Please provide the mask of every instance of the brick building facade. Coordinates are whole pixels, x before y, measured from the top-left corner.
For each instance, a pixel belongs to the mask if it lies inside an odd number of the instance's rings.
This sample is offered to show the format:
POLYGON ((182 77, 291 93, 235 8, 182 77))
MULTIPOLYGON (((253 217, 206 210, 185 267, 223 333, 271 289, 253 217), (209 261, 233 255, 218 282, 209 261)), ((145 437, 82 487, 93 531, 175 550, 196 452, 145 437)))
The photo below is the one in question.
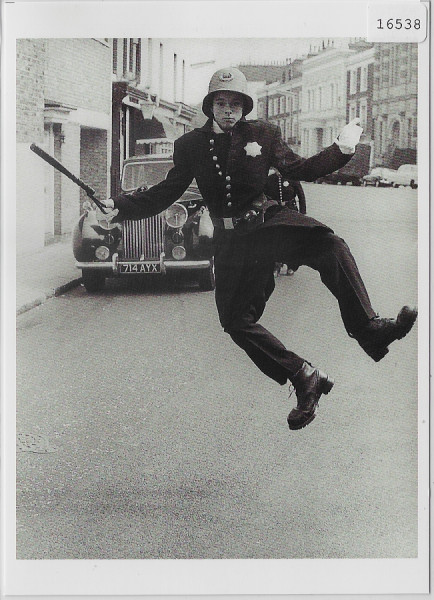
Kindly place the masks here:
POLYGON ((17 55, 16 74, 16 190, 17 253, 21 253, 28 249, 32 251, 44 246, 45 217, 43 200, 45 183, 44 174, 40 159, 29 150, 30 143, 44 144, 44 82, 45 60, 45 41, 36 39, 17 40, 16 51, 17 55))
POLYGON ((416 43, 389 43, 387 44, 375 44, 375 63, 373 89, 373 118, 375 142, 375 163, 394 168, 404 163, 416 163, 417 155, 417 96, 418 74, 418 47, 416 43))
POLYGON ((103 199, 108 196, 109 168, 108 140, 111 132, 111 77, 112 51, 109 39, 65 39, 17 40, 17 49, 17 252, 36 250, 60 237, 70 233, 80 213, 80 203, 86 196, 76 185, 32 153, 29 149, 30 143, 35 142, 60 161, 76 175, 85 179, 103 199), (27 191, 30 170, 32 183, 32 196, 27 191))

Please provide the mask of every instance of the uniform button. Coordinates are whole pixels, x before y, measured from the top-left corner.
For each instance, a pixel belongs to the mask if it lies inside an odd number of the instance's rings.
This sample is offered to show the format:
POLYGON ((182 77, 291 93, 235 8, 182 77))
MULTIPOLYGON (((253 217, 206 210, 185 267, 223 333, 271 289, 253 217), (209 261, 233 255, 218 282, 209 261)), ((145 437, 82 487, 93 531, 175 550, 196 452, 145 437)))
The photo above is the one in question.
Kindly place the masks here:
POLYGON ((218 160, 217 156, 213 156, 213 160, 216 161, 218 160))
POLYGON ((220 171, 219 170, 218 175, 222 176, 222 172, 220 171))
POLYGON ((229 199, 231 198, 231 194, 229 193, 225 195, 227 196, 226 197, 229 199))
POLYGON ((215 150, 211 147, 210 149, 209 147, 209 151, 212 152, 215 150))
POLYGON ((231 177, 229 175, 227 176, 226 177, 226 181, 229 181, 227 182, 231 181, 231 177))
POLYGON ((231 186, 229 183, 227 186, 226 184, 226 189, 229 190, 231 190, 231 186))
POLYGON ((216 169, 220 169, 220 166, 217 162, 215 165, 216 169))
POLYGON ((210 139, 210 144, 213 145, 214 145, 215 142, 214 139, 210 139))
POLYGON ((232 203, 230 202, 228 202, 227 205, 228 208, 231 208, 232 207, 232 203))

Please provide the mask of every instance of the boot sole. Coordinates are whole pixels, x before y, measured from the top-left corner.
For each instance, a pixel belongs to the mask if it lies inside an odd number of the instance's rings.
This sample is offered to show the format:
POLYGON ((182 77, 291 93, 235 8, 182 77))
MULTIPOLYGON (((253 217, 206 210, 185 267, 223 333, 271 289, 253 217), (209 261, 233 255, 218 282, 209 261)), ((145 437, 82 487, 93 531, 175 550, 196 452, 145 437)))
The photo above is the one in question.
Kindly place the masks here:
POLYGON ((392 340, 385 346, 378 348, 371 348, 368 346, 361 346, 366 353, 376 362, 378 362, 384 358, 389 351, 388 345, 396 341, 403 339, 411 330, 417 318, 418 314, 417 309, 411 309, 408 307, 404 307, 401 312, 398 316, 398 319, 402 318, 403 311, 407 313, 408 320, 405 324, 405 327, 399 336, 397 336, 392 340), (411 311, 411 314, 408 314, 408 311, 411 311))
MULTIPOLYGON (((299 424, 292 424, 287 419, 288 426, 290 430, 298 430, 304 428, 314 420, 316 416, 316 414, 314 411, 303 423, 299 424)), ((330 392, 334 385, 334 380, 328 376, 325 377, 327 378, 323 380, 321 386, 321 390, 320 397, 322 394, 326 395, 330 392)), ((318 400, 319 403, 320 396, 318 400)))

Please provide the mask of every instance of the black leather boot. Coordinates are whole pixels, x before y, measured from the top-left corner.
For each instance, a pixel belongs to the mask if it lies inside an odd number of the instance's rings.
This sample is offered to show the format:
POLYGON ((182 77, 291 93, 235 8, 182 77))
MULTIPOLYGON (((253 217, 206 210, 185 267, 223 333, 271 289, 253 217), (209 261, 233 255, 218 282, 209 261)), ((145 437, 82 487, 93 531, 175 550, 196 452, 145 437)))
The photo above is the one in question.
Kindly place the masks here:
POLYGON ((389 351, 388 346, 394 341, 401 339, 407 335, 415 323, 418 313, 417 308, 412 308, 408 306, 404 306, 400 311, 396 319, 389 319, 377 317, 369 321, 365 327, 354 335, 359 344, 368 355, 376 362, 380 361, 389 351))
POLYGON ((288 425, 291 430, 297 430, 302 428, 309 424, 315 417, 316 408, 321 395, 329 393, 334 385, 334 381, 325 373, 314 367, 307 362, 304 362, 301 368, 292 379, 292 383, 295 389, 297 400, 297 407, 290 412, 287 419, 288 425))

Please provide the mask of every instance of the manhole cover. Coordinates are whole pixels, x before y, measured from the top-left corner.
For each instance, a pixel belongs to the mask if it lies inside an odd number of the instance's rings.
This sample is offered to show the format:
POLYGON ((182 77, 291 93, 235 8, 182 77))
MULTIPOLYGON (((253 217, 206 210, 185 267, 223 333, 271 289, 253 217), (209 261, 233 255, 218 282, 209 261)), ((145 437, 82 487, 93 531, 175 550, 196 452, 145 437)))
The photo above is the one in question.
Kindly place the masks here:
POLYGON ((50 453, 58 451, 54 446, 51 446, 47 438, 41 435, 32 434, 28 433, 17 433, 17 448, 21 451, 25 452, 42 453, 50 453))

